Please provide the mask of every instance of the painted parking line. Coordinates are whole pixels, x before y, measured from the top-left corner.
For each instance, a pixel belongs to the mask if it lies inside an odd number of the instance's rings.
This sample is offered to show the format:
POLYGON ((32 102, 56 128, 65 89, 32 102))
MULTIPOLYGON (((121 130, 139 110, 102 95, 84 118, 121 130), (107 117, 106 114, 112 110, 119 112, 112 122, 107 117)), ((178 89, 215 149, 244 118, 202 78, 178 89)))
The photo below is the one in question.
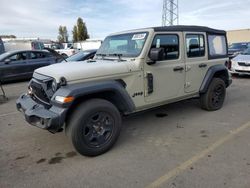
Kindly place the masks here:
POLYGON ((3 117, 9 116, 12 115, 19 114, 21 112, 9 112, 11 113, 1 114, 0 113, 0 118, 3 117))
POLYGON ((172 178, 178 175, 184 171, 192 165, 201 159, 205 157, 210 153, 230 140, 236 135, 240 133, 248 128, 250 128, 250 120, 249 122, 245 124, 234 130, 230 131, 230 134, 227 135, 221 138, 217 141, 211 145, 206 149, 202 151, 183 163, 178 166, 165 174, 150 184, 151 185, 146 186, 146 188, 154 188, 162 186, 165 183, 172 178))

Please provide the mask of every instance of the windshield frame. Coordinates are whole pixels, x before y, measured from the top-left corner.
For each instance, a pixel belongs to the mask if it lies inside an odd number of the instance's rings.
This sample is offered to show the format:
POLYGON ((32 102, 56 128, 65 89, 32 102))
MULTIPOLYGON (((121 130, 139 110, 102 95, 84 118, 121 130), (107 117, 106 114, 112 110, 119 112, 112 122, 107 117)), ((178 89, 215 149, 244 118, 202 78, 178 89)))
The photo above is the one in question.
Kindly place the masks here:
POLYGON ((145 46, 146 41, 147 42, 149 34, 149 31, 134 31, 136 32, 131 32, 118 34, 110 35, 105 38, 102 44, 98 50, 97 50, 96 54, 98 57, 98 54, 103 55, 106 57, 117 57, 117 55, 121 55, 122 58, 135 58, 139 57, 142 53, 145 46), (134 35, 139 34, 143 34, 145 33, 146 35, 144 39, 145 40, 139 53, 134 55, 118 53, 108 54, 104 54, 98 51, 101 50, 102 45, 104 45, 106 39, 108 39, 110 37, 118 37, 126 35, 134 35))
POLYGON ((0 61, 2 61, 10 56, 12 54, 10 52, 6 52, 2 54, 0 54, 0 61))

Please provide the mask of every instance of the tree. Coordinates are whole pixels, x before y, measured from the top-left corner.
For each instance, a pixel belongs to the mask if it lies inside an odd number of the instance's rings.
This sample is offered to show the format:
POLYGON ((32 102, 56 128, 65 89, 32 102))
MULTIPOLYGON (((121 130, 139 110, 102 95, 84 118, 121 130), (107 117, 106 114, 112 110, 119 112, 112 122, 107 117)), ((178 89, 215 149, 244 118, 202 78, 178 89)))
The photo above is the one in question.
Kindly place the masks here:
POLYGON ((77 26, 75 25, 73 28, 72 34, 73 36, 73 42, 77 42, 78 40, 77 30, 77 26))
POLYGON ((58 41, 61 43, 67 43, 68 41, 68 34, 67 27, 65 26, 59 26, 59 30, 58 41))
POLYGON ((14 35, 0 35, 0 38, 6 38, 11 39, 15 39, 17 37, 14 35))
POLYGON ((63 27, 64 35, 64 42, 67 43, 68 43, 68 36, 69 38, 67 27, 65 26, 63 27))
POLYGON ((85 22, 83 22, 83 19, 79 17, 77 20, 77 40, 79 41, 83 41, 89 38, 88 32, 87 29, 85 22))

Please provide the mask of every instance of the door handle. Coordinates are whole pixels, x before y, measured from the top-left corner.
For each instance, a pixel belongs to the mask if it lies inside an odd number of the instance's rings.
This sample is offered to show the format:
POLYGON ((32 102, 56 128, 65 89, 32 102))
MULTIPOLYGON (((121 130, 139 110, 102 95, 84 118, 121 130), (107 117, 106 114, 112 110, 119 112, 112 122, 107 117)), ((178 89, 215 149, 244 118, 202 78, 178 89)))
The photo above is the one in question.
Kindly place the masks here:
POLYGON ((200 68, 204 68, 207 67, 207 64, 203 63, 199 65, 200 68))
POLYGON ((174 67, 173 71, 183 71, 185 69, 183 67, 179 66, 175 67, 174 67))

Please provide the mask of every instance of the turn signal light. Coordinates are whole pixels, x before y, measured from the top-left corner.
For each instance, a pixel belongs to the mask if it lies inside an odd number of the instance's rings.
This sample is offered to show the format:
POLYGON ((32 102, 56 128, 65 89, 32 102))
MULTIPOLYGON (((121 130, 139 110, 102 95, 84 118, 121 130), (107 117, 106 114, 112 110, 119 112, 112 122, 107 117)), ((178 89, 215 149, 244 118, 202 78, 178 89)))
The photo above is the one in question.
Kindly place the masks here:
POLYGON ((56 96, 55 99, 57 102, 64 103, 69 103, 73 101, 74 99, 75 98, 70 96, 68 97, 56 96))

